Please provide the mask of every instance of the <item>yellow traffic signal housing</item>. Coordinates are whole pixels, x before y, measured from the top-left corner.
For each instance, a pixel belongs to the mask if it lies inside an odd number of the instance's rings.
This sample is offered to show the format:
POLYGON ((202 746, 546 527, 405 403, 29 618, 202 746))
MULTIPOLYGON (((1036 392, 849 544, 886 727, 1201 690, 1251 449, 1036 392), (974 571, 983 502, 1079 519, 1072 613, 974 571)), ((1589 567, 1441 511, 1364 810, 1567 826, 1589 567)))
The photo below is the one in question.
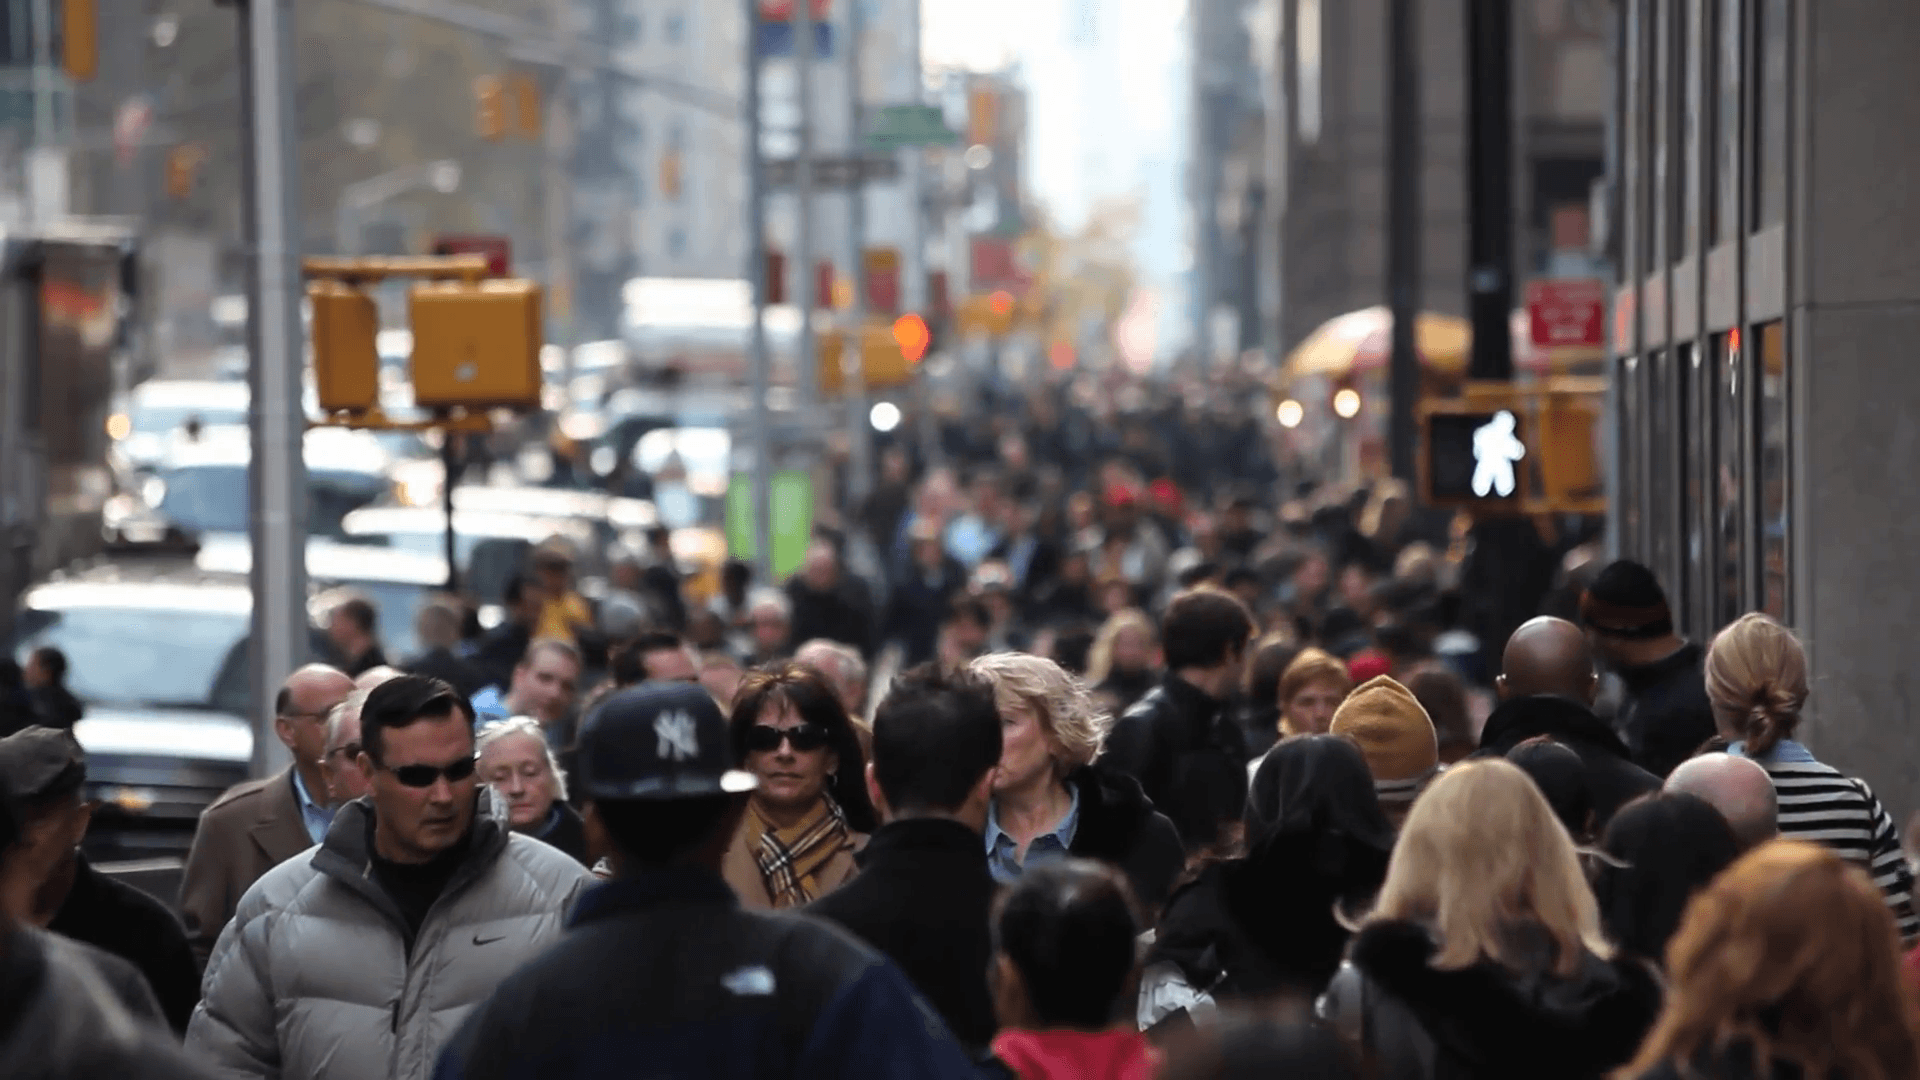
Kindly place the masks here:
POLYGON ((75 81, 90 81, 98 72, 97 0, 62 0, 61 24, 62 44, 62 67, 69 78, 75 81))
POLYGON ((411 369, 416 404, 424 408, 538 408, 541 400, 540 348, 543 341, 540 287, 524 279, 497 279, 471 283, 437 282, 414 285, 409 292, 409 313, 414 342, 411 369))
POLYGON ((516 133, 530 139, 537 139, 542 131, 542 110, 540 90, 534 76, 519 73, 510 79, 516 125, 516 133))
POLYGON ((379 403, 379 360, 375 343, 379 320, 375 300, 360 289, 340 281, 323 279, 311 282, 307 288, 312 312, 311 326, 314 373, 320 408, 329 413, 345 410, 361 412, 373 409, 379 403))
POLYGON ((496 142, 505 136, 508 122, 505 81, 499 76, 488 75, 476 77, 473 84, 476 103, 476 130, 481 137, 496 142))
MULTIPOLYGON (((870 322, 861 329, 861 360, 865 385, 869 390, 891 388, 909 384, 918 365, 906 357, 890 323, 870 322)), ((844 367, 845 333, 833 329, 816 335, 820 392, 832 394, 843 391, 848 381, 844 367)))
POLYGON ((967 297, 963 302, 958 313, 958 319, 963 335, 970 337, 1004 338, 1012 331, 1017 306, 1012 294, 1003 290, 988 294, 978 294, 967 297))
POLYGON ((1599 438, 1605 379, 1566 377, 1550 380, 1537 405, 1538 493, 1557 512, 1597 514, 1606 513, 1605 484, 1599 438))
POLYGON ((1527 386, 1501 382, 1468 382, 1457 399, 1422 402, 1419 408, 1419 467, 1423 497, 1429 505, 1463 508, 1482 513, 1537 514, 1560 513, 1605 514, 1604 476, 1597 443, 1605 380, 1597 378, 1559 377, 1527 386))

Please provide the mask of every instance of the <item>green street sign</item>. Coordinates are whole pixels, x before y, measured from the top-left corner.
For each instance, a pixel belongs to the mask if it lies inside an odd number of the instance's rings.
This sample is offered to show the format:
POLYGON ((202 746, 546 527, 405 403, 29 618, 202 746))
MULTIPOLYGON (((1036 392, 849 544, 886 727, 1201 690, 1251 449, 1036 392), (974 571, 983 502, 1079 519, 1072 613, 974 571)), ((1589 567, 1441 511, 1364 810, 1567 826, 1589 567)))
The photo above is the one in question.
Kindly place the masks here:
MULTIPOLYGON (((785 578, 800 567, 811 538, 813 511, 813 494, 810 475, 802 470, 774 472, 770 483, 772 565, 775 576, 785 578)), ((731 556, 750 561, 756 558, 752 475, 746 471, 732 474, 726 501, 726 531, 731 556)))
POLYGON ((958 141, 958 135, 946 127, 941 108, 929 105, 894 105, 881 107, 875 115, 865 139, 868 148, 887 149, 907 146, 952 145, 958 141))

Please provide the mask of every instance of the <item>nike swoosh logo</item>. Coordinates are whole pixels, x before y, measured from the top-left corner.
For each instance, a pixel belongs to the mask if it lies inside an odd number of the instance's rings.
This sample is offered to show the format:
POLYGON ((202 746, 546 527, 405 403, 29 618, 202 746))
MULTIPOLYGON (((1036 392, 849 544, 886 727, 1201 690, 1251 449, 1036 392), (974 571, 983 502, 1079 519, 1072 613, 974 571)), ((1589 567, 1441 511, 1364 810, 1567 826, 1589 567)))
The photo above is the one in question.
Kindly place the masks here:
POLYGON ((473 938, 472 943, 476 946, 483 946, 505 940, 506 935, 489 938, 482 938, 477 932, 473 938))

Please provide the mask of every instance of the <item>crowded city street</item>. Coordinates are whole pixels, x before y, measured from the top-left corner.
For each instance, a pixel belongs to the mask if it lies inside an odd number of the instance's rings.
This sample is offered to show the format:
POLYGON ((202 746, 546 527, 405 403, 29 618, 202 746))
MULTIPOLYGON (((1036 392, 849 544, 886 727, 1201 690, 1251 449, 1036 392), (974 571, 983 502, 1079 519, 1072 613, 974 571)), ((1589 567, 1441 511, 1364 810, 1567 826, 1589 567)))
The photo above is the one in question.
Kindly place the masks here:
POLYGON ((1920 121, 1920 8, 1795 0, 735 0, 0 0, 0 496, 0 1080, 1920 1080, 1920 742, 1912 735, 1913 457, 1920 377, 1896 361, 1920 334, 1920 156, 1896 135, 1920 121))

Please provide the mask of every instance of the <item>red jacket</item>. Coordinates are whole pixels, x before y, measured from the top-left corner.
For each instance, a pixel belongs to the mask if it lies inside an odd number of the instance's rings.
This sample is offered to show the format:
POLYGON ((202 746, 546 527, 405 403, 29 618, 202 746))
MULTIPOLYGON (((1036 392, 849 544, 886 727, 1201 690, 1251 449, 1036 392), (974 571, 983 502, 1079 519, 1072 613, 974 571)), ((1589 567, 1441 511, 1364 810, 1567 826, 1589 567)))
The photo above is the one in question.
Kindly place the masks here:
POLYGON ((1157 1056, 1141 1033, 1125 1030, 1098 1032, 1054 1030, 1046 1031, 1011 1031, 1000 1034, 993 1043, 994 1054, 1022 1080, 1151 1080, 1157 1068, 1157 1056))

